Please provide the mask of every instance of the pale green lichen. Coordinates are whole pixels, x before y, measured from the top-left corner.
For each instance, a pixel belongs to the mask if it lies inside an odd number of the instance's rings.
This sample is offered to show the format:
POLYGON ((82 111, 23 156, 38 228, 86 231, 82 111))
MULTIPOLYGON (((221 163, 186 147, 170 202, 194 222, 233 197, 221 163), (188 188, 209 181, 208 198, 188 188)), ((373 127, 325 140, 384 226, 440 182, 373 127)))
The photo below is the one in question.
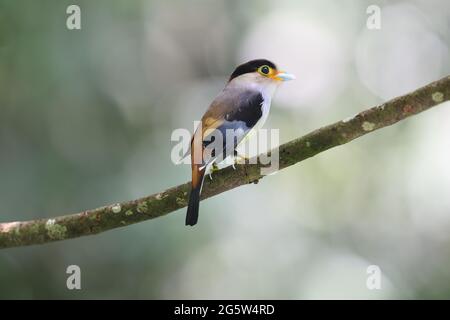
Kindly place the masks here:
POLYGON ((111 209, 113 213, 120 213, 121 211, 121 206, 120 204, 117 204, 113 205, 111 209))
POLYGON ((362 125, 363 130, 366 131, 371 131, 375 128, 375 124, 367 121, 364 121, 362 125))
POLYGON ((126 216, 130 216, 133 215, 133 211, 131 210, 127 210, 125 213, 126 216))
POLYGON ((168 195, 164 193, 160 193, 156 195, 155 198, 157 200, 161 200, 167 197, 168 195))
POLYGON ((441 92, 437 91, 432 94, 432 100, 437 103, 443 102, 444 98, 444 94, 441 92))
POLYGON ((185 198, 177 197, 176 199, 176 203, 181 206, 186 206, 187 204, 186 200, 185 198))
POLYGON ((145 201, 143 201, 139 203, 137 207, 137 212, 140 213, 146 213, 148 209, 147 202, 145 201))
POLYGON ((39 234, 40 225, 36 223, 32 224, 29 228, 29 234, 39 234))
POLYGON ((60 240, 66 238, 67 227, 56 223, 55 219, 50 219, 46 222, 45 227, 46 231, 47 229, 47 234, 51 239, 56 240, 60 240))

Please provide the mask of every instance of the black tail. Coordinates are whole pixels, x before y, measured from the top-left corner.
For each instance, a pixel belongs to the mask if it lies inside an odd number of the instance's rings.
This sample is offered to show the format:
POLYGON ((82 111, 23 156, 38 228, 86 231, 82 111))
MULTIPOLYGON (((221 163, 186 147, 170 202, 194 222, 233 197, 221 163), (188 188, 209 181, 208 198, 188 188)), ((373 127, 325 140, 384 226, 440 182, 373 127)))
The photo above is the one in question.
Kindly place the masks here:
POLYGON ((191 189, 186 218, 185 224, 190 226, 194 226, 198 221, 199 209, 200 195, 204 179, 205 172, 205 168, 201 169, 199 165, 192 165, 192 178, 191 189))
POLYGON ((201 183, 200 185, 196 187, 191 189, 190 195, 187 212, 186 216, 186 220, 185 224, 190 226, 194 226, 197 222, 198 221, 199 209, 200 197, 201 183))

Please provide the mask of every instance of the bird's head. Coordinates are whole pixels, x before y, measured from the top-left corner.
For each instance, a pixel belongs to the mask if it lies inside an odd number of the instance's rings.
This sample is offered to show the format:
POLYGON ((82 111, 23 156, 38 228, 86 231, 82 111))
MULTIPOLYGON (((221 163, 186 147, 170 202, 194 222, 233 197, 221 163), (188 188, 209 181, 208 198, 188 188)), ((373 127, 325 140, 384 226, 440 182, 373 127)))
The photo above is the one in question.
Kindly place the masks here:
POLYGON ((265 86, 275 86, 281 83, 281 82, 295 79, 294 75, 283 71, 279 71, 274 63, 268 60, 264 59, 258 59, 256 60, 252 60, 238 66, 230 76, 229 82, 238 82, 241 84, 249 83, 250 84, 255 84, 265 86))

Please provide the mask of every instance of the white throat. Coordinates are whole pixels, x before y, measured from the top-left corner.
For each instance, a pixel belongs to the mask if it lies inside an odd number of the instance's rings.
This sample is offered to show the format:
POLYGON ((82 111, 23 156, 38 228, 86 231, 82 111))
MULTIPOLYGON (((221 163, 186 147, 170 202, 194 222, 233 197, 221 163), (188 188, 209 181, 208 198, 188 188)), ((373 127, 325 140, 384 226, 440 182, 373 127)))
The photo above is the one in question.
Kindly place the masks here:
POLYGON ((230 81, 227 85, 228 88, 243 90, 254 90, 260 92, 263 98, 262 109, 262 116, 253 129, 258 129, 263 126, 267 119, 270 110, 272 97, 274 96, 275 92, 278 87, 280 83, 269 78, 264 77, 255 72, 241 75, 237 77, 230 81))

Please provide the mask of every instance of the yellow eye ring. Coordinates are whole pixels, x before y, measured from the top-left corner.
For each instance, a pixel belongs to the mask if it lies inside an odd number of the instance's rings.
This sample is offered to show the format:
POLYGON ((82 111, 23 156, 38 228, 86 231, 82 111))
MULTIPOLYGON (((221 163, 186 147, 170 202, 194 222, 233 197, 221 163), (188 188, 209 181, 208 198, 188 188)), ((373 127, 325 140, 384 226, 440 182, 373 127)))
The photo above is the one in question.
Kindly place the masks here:
POLYGON ((258 72, 263 75, 266 76, 268 76, 270 74, 271 70, 272 69, 268 66, 266 65, 262 65, 264 66, 259 67, 258 72))

